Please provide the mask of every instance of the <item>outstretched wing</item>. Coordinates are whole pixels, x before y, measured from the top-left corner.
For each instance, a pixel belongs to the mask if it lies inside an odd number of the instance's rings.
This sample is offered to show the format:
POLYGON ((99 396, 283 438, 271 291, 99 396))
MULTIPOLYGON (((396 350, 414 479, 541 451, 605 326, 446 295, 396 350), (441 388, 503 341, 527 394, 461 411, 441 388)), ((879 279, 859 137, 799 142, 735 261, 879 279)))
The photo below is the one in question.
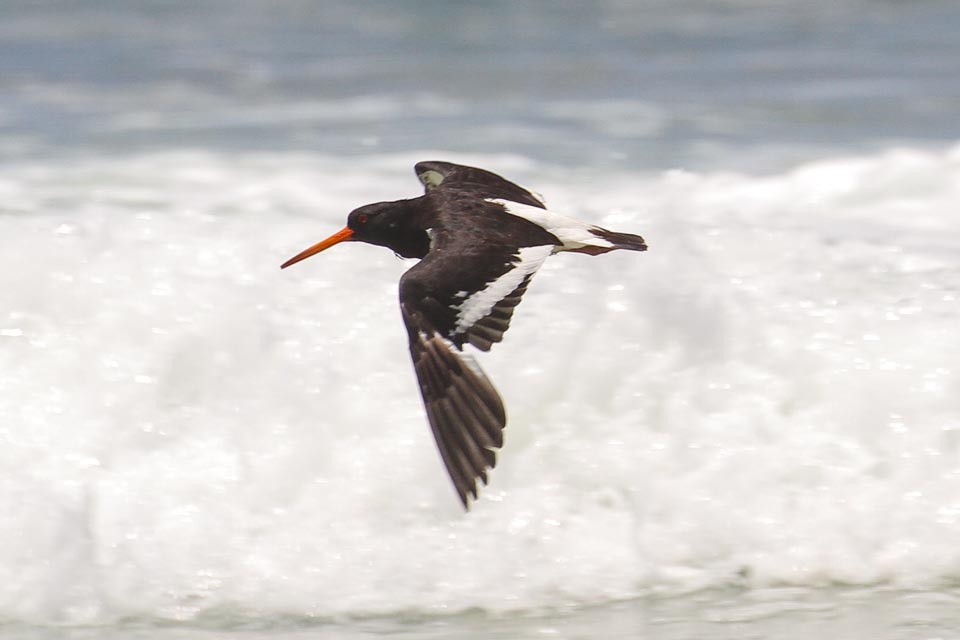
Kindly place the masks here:
POLYGON ((425 161, 415 164, 415 170, 418 178, 428 192, 437 188, 454 188, 473 193, 482 198, 502 198, 510 201, 541 208, 546 208, 542 198, 494 173, 483 169, 441 161, 425 161))
POLYGON ((411 354, 430 424, 443 460, 464 507, 468 508, 468 495, 477 498, 477 479, 487 483, 487 470, 496 465, 495 449, 502 447, 506 415, 501 399, 492 384, 472 358, 460 352, 464 343, 469 343, 485 351, 501 340, 510 323, 514 311, 534 274, 554 248, 553 244, 515 249, 496 247, 455 255, 431 253, 401 278, 400 301, 403 318, 408 332, 411 354))
POLYGON ((464 356, 458 355, 451 343, 430 327, 423 315, 402 303, 403 318, 411 334, 410 350, 421 391, 428 419, 445 466, 465 509, 469 508, 467 495, 477 498, 477 479, 487 483, 487 469, 496 466, 495 450, 503 445, 502 431, 506 423, 505 411, 501 399, 490 382, 474 363, 468 363, 464 356))
POLYGON ((551 244, 517 248, 489 247, 461 253, 430 253, 419 263, 405 273, 400 282, 400 303, 422 314, 434 331, 460 349, 466 342, 483 351, 489 351, 493 344, 501 341, 510 324, 513 313, 533 276, 556 247, 551 244))

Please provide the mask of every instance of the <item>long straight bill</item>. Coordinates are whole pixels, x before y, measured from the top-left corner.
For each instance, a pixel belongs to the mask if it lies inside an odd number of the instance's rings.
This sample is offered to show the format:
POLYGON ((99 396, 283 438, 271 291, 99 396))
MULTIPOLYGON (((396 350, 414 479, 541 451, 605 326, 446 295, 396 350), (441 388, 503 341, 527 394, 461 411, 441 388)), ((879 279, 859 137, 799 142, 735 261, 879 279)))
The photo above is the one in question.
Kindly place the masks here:
POLYGON ((281 269, 285 268, 323 251, 336 244, 353 239, 353 232, 350 228, 346 227, 328 238, 304 250, 281 265, 281 269))

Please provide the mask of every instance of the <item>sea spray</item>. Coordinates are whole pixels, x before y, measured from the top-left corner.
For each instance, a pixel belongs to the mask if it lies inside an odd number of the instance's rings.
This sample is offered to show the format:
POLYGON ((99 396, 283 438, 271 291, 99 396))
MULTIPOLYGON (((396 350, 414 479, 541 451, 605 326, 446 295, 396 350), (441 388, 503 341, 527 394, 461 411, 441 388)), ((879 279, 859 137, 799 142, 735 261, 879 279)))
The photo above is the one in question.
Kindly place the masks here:
POLYGON ((902 149, 866 157, 834 157, 771 176, 671 171, 590 174, 507 155, 449 157, 491 168, 544 194, 550 204, 593 222, 643 234, 652 248, 645 255, 557 256, 535 277, 504 342, 480 360, 506 400, 509 423, 499 465, 470 515, 461 514, 423 416, 396 301, 396 281, 410 263, 361 245, 281 274, 279 262, 337 225, 358 203, 416 195, 419 188, 409 168, 429 153, 356 158, 345 169, 337 157, 314 154, 183 152, 18 164, 0 177, 4 232, 0 238, 0 417, 0 574, 0 617, 41 622, 104 622, 127 616, 190 620, 213 611, 327 617, 418 611, 521 610, 732 585, 937 584, 960 576, 960 384, 958 376, 960 149, 936 152, 902 149))

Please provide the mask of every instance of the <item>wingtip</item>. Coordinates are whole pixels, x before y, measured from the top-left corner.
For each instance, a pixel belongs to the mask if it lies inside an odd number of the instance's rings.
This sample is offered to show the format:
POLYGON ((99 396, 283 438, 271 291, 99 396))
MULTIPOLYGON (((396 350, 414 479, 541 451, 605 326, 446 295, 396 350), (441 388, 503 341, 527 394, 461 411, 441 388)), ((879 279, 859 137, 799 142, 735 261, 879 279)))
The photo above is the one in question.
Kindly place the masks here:
POLYGON ((453 344, 434 333, 418 333, 411 335, 411 353, 423 397, 428 420, 436 440, 440 454, 459 499, 465 511, 469 511, 471 502, 479 498, 479 483, 487 484, 489 480, 488 471, 496 465, 496 453, 491 449, 503 443, 502 432, 506 425, 505 413, 499 395, 480 370, 467 365, 453 344))

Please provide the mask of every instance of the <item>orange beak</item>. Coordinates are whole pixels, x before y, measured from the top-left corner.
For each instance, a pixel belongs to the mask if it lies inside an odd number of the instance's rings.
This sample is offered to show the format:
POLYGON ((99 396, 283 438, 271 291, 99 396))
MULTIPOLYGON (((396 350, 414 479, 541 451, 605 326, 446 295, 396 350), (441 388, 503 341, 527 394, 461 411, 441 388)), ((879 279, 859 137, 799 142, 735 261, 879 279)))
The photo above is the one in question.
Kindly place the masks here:
POLYGON ((350 228, 346 227, 328 238, 308 248, 285 262, 281 265, 281 269, 285 268, 323 251, 328 248, 336 244, 353 239, 353 232, 350 228))

